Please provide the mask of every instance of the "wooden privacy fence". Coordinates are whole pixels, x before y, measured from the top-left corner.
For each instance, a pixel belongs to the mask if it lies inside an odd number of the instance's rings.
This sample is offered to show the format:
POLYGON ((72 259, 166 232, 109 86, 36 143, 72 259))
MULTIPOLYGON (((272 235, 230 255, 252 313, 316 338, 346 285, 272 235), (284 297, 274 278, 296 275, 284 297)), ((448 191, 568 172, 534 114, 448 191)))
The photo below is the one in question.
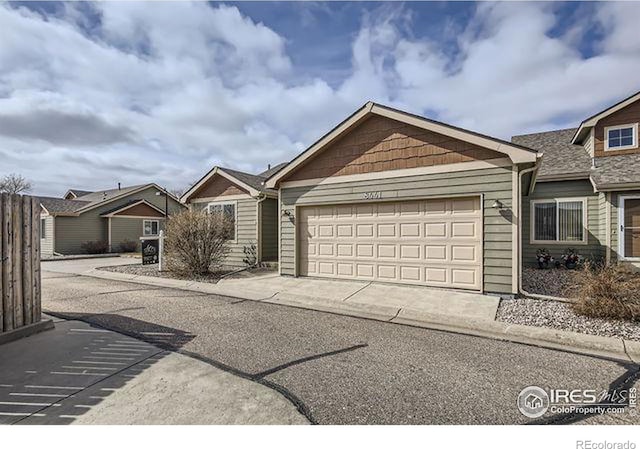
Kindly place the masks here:
POLYGON ((0 309, 0 333, 7 332, 29 324, 38 323, 41 319, 40 239, 40 204, 38 200, 29 196, 0 194, 1 237, 0 242, 0 297, 2 303, 0 309))

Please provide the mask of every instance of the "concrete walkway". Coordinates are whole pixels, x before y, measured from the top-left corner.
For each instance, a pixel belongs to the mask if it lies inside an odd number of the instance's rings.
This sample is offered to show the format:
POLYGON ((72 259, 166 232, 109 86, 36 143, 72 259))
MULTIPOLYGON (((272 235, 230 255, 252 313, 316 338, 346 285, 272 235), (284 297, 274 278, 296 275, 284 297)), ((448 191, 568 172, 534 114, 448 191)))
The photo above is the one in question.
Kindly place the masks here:
POLYGON ((42 264, 43 276, 53 276, 57 273, 70 274, 170 288, 301 308, 394 323, 509 341, 603 357, 640 364, 640 342, 636 341, 547 328, 505 323, 495 319, 500 298, 484 295, 423 287, 406 286, 339 280, 283 277, 275 273, 222 280, 216 284, 156 277, 134 275, 96 269, 102 266, 131 264, 131 260, 113 258, 109 259, 47 262, 42 264))
MULTIPOLYGON (((56 319, 55 329, 0 346, 0 424, 308 424, 307 420, 294 405, 273 389, 226 372, 204 362, 178 353, 166 351, 142 341, 80 322, 56 319)), ((184 332, 181 339, 188 341, 190 335, 184 332)))

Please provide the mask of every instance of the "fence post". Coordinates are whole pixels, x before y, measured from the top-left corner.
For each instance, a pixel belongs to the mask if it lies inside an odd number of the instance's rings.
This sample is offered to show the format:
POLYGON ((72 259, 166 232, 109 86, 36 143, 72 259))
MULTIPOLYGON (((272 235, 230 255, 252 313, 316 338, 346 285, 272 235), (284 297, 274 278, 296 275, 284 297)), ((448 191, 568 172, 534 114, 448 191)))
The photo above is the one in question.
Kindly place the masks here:
POLYGON ((3 206, 2 227, 3 250, 2 265, 2 272, 3 294, 2 302, 4 311, 3 318, 4 325, 3 331, 6 332, 14 329, 14 317, 12 304, 13 298, 13 281, 12 258, 13 260, 12 213, 13 209, 12 204, 12 197, 7 194, 2 194, 4 207, 3 206))
MULTIPOLYGON (((33 274, 32 255, 34 242, 32 236, 32 205, 33 199, 27 195, 22 198, 22 219, 23 223, 22 230, 22 288, 23 296, 22 300, 23 304, 23 323, 26 325, 33 323, 33 274)), ((36 246, 39 242, 35 242, 36 246)))
POLYGON ((13 255, 12 267, 13 271, 13 300, 14 328, 22 327, 24 325, 23 314, 22 256, 23 231, 22 226, 22 198, 18 195, 13 195, 12 205, 13 209, 12 217, 13 255))

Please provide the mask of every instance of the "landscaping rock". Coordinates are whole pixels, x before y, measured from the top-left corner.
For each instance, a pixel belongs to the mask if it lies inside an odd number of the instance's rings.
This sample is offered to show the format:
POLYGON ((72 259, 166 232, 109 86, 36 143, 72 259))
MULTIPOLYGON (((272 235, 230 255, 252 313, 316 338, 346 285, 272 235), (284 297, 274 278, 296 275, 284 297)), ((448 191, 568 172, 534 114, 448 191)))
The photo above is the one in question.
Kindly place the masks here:
POLYGON ((570 290, 575 284, 579 271, 573 270, 569 270, 563 267, 559 268, 540 269, 529 267, 523 267, 522 281, 524 290, 531 293, 548 296, 553 296, 567 298, 570 294, 570 290))
POLYGON ((213 283, 217 283, 224 274, 228 273, 228 271, 224 271, 213 273, 207 276, 201 276, 187 277, 179 276, 174 273, 167 271, 159 272, 157 264, 144 265, 140 264, 133 264, 129 265, 111 266, 97 268, 97 269, 106 271, 123 273, 138 276, 148 276, 175 279, 189 280, 201 282, 213 283))
POLYGON ((611 320, 585 317, 572 312, 570 304, 557 301, 527 298, 520 298, 516 299, 505 299, 501 300, 496 319, 500 321, 516 324, 552 328, 561 330, 578 332, 608 337, 622 338, 640 341, 640 323, 620 320, 611 320))

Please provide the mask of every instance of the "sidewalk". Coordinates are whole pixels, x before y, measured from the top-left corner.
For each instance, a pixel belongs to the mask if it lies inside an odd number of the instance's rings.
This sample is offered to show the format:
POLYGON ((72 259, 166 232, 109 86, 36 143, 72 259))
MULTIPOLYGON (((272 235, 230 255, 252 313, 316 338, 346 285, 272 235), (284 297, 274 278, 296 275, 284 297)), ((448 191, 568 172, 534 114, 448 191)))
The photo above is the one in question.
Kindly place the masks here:
MULTIPOLYGON (((207 363, 175 352, 171 352, 115 332, 93 327, 83 322, 55 319, 55 329, 0 346, 0 424, 309 424, 295 406, 279 393, 267 387, 221 370, 207 363)), ((156 325, 155 330, 187 342, 192 336, 180 330, 163 328, 156 325)))
MULTIPOLYGON (((395 323, 478 336, 609 358, 636 364, 640 362, 640 342, 546 328, 505 323, 494 320, 500 298, 477 294, 420 287, 379 284, 357 281, 283 277, 275 273, 239 279, 224 279, 216 284, 119 273, 96 269, 100 264, 88 264, 43 265, 43 270, 94 277, 108 280, 123 281, 225 296, 395 323)), ((102 266, 110 265, 103 260, 102 266)), ((120 260, 113 264, 123 264, 120 260)))

